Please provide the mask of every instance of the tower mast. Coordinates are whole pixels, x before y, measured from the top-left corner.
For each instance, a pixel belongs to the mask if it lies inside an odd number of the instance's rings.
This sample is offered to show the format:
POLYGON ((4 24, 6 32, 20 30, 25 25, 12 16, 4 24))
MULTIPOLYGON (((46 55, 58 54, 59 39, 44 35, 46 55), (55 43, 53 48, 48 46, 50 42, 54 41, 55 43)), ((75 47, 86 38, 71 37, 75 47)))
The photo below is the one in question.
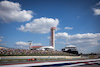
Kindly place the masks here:
POLYGON ((56 27, 51 27, 51 46, 54 47, 55 50, 55 31, 56 27))

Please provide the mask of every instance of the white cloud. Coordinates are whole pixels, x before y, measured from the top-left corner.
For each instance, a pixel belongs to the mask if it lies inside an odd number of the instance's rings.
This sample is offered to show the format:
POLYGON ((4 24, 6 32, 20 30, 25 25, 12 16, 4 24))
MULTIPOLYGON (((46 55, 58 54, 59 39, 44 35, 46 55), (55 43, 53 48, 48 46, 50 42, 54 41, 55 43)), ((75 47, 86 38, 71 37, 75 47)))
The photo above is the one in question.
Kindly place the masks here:
POLYGON ((2 42, 2 38, 5 38, 2 36, 0 36, 0 42, 2 42))
POLYGON ((73 27, 66 27, 63 29, 73 29, 73 27))
POLYGON ((93 8, 94 12, 94 15, 100 15, 100 9, 99 8, 97 9, 98 8, 93 8))
POLYGON ((68 37, 69 36, 68 33, 64 32, 65 33, 59 33, 55 34, 55 36, 58 40, 58 38, 63 39, 68 37))
POLYGON ((81 16, 77 16, 78 20, 80 17, 81 16))
POLYGON ((50 39, 50 37, 46 37, 49 39, 50 39))
POLYGON ((95 8, 92 8, 94 12, 94 15, 100 15, 100 2, 98 2, 95 6, 95 8))
POLYGON ((35 19, 31 22, 30 23, 26 23, 25 26, 23 25, 22 24, 20 28, 17 28, 17 29, 22 31, 25 32, 30 31, 28 32, 37 33, 48 33, 49 32, 51 27, 56 27, 57 28, 58 23, 59 25, 59 20, 57 19, 48 18, 44 17, 40 17, 42 18, 35 19))
POLYGON ((0 45, 6 45, 6 43, 0 43, 0 45))
POLYGON ((60 30, 62 28, 59 27, 55 29, 57 30, 56 31, 60 30))
POLYGON ((2 39, 0 39, 0 42, 2 42, 2 39))
POLYGON ((96 5, 96 6, 100 5, 100 3, 99 1, 96 5))
MULTIPOLYGON (((29 46, 29 44, 30 43, 26 42, 19 41, 15 43, 15 45, 24 46, 29 46)), ((33 46, 33 45, 37 46, 35 45, 43 45, 40 43, 36 43, 32 44, 34 43, 30 44, 33 46)))
POLYGON ((15 43, 17 45, 29 46, 28 45, 28 44, 29 43, 20 41, 15 43))
POLYGON ((2 36, 0 36, 0 38, 5 38, 2 36))
POLYGON ((19 46, 16 46, 17 49, 29 49, 29 46, 17 45, 19 46))
POLYGON ((57 41, 55 42, 57 43, 66 45, 66 43, 65 42, 57 41))
POLYGON ((71 44, 75 45, 79 47, 83 47, 94 46, 100 45, 100 43, 98 42, 100 39, 100 33, 93 34, 93 33, 79 34, 71 35, 67 35, 69 34, 65 32, 63 33, 59 33, 55 34, 56 39, 65 39, 66 42, 60 42, 59 40, 60 43, 70 45, 71 44))
POLYGON ((69 46, 65 46, 68 47, 77 47, 73 45, 67 45, 69 46))
POLYGON ((32 14, 33 12, 29 10, 28 11, 24 10, 21 9, 21 5, 18 3, 16 3, 8 1, 1 1, 0 4, 0 20, 2 20, 2 23, 7 23, 14 22, 18 21, 16 22, 22 22, 31 20, 32 16, 33 18, 32 14))
POLYGON ((0 45, 6 45, 6 43, 1 43, 3 40, 1 39, 5 37, 1 36, 0 35, 0 45))

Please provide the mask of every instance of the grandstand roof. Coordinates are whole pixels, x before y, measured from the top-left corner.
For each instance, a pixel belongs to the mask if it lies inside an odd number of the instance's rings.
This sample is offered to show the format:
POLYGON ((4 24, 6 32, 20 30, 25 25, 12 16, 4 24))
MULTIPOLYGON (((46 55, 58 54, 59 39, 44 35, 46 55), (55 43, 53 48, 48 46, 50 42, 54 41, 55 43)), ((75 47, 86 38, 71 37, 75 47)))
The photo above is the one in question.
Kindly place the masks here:
POLYGON ((29 48, 39 48, 44 46, 32 46, 29 48))
POLYGON ((54 49, 54 47, 50 46, 45 46, 41 47, 37 50, 43 50, 50 49, 54 49))
POLYGON ((44 46, 40 48, 49 48, 54 49, 54 47, 50 46, 44 46))

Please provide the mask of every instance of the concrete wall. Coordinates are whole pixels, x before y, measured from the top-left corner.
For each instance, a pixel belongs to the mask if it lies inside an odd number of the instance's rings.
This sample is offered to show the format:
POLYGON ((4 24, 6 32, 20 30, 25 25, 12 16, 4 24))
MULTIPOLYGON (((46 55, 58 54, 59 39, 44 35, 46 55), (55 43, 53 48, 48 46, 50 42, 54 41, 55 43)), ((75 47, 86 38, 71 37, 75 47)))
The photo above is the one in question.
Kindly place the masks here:
POLYGON ((62 58, 71 59, 77 59, 82 57, 80 56, 0 56, 0 59, 24 59, 37 58, 56 58, 54 59, 58 58, 62 58))

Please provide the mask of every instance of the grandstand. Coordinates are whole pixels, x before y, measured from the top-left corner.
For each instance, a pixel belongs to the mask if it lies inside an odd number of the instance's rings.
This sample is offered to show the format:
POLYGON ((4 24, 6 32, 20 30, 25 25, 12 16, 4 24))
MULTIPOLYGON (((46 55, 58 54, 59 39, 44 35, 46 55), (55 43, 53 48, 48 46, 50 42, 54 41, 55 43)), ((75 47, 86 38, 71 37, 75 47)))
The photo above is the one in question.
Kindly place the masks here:
POLYGON ((46 51, 42 50, 31 50, 25 49, 21 49, 7 48, 0 48, 0 56, 65 56, 74 55, 72 54, 67 53, 60 51, 56 51, 44 50, 46 51))

